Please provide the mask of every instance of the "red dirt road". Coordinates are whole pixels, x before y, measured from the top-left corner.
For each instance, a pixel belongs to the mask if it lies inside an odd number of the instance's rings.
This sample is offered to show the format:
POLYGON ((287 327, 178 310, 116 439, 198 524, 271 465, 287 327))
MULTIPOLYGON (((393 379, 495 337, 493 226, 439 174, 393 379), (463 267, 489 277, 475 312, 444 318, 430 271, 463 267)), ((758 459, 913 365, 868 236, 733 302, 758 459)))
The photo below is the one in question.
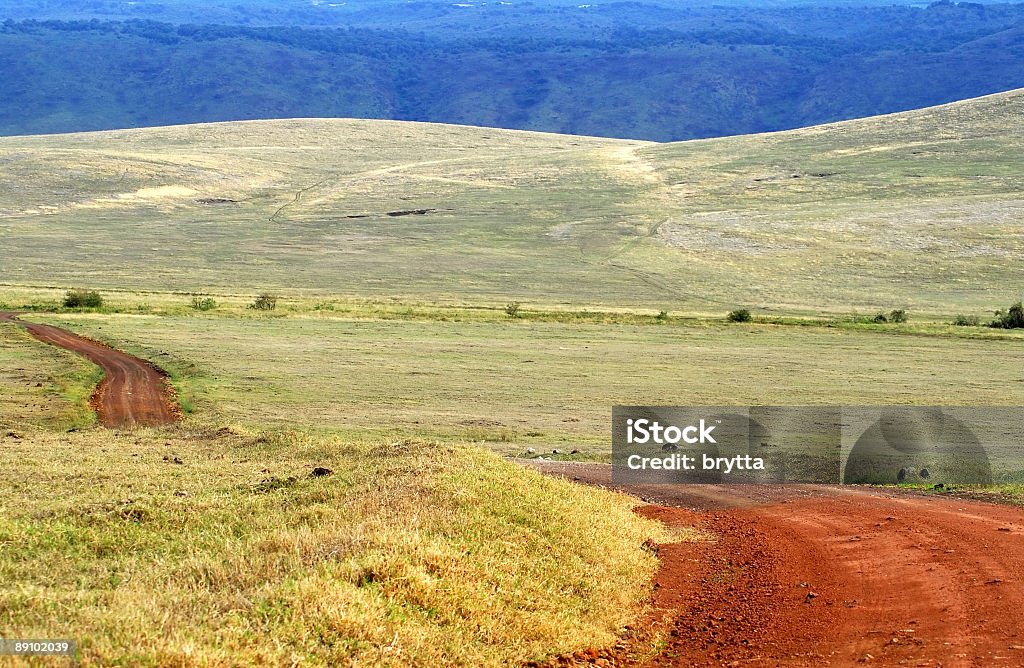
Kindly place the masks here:
POLYGON ((173 423, 181 417, 176 409, 177 401, 164 373, 149 362, 116 350, 105 345, 76 335, 56 327, 21 321, 12 313, 0 312, 0 321, 13 321, 25 328, 32 336, 43 342, 75 352, 90 360, 103 370, 104 376, 92 398, 92 404, 102 425, 113 428, 136 426, 157 426, 173 423))
MULTIPOLYGON (((1024 666, 1024 509, 955 498, 938 498, 859 488, 816 486, 657 486, 623 489, 652 503, 637 512, 671 525, 704 529, 713 540, 657 546, 662 566, 656 579, 655 610, 647 624, 664 630, 669 643, 653 658, 643 657, 639 647, 628 647, 605 657, 616 665, 675 666, 1024 666)), ((611 488, 610 468, 604 465, 548 462, 532 464, 543 471, 611 488)))

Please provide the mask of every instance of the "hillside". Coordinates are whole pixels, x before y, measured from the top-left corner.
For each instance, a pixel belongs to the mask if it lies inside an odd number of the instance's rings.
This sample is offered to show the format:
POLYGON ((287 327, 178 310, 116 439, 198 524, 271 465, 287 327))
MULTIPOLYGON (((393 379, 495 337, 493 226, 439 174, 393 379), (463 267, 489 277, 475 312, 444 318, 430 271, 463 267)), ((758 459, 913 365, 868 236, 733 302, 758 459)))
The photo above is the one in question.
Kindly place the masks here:
POLYGON ((1021 212, 1024 90, 939 107, 775 134, 662 144, 403 122, 339 120, 260 121, 0 139, 0 280, 7 284, 218 292, 272 290, 287 294, 323 294, 500 303, 510 300, 718 313, 739 304, 790 311, 852 311, 897 307, 940 313, 984 312, 1019 298, 1024 240, 1021 212))
POLYGON ((831 2, 793 6, 714 6, 698 3, 463 2, 366 0, 338 3, 130 3, 89 0, 77 3, 15 0, 0 7, 0 66, 5 74, 0 106, 0 136, 276 118, 368 118, 422 121, 661 141, 734 135, 787 129, 927 106, 1024 87, 1024 5, 938 2, 922 6, 829 6, 831 2))

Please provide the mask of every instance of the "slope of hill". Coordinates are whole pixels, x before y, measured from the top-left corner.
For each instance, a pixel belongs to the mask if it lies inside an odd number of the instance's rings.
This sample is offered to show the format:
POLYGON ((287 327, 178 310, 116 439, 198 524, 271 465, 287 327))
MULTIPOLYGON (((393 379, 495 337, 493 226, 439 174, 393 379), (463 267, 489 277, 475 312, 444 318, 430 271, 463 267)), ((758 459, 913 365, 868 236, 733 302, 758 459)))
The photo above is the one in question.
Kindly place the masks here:
POLYGON ((1019 298, 1024 247, 1022 154, 1024 92, 1016 91, 941 107, 774 134, 661 144, 402 122, 327 120, 243 122, 68 135, 0 139, 0 271, 6 284, 218 292, 247 286, 284 292, 502 303, 506 300, 715 312, 739 304, 793 311, 845 311, 897 307, 941 313, 987 310, 1019 298))
POLYGON ((31 134, 253 119, 312 117, 399 119, 663 141, 770 131, 917 108, 1024 86, 1024 5, 938 2, 925 7, 801 6, 738 7, 642 2, 600 4, 557 2, 396 2, 370 0, 350 3, 270 3, 209 7, 204 3, 27 3, 0 7, 0 66, 5 74, 0 106, 0 135, 31 134), (6 17, 80 19, 3 21, 6 17))

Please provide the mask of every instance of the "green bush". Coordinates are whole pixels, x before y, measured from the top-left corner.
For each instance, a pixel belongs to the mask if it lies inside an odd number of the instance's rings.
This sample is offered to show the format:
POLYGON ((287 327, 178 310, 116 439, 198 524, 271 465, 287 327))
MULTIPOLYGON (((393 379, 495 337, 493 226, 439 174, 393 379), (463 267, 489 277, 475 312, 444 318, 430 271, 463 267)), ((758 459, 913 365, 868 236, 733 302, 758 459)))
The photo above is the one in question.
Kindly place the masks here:
POLYGON ((656 321, 661 322, 666 322, 668 319, 668 312, 662 309, 655 318, 656 321))
POLYGON ((1018 302, 1005 311, 1000 310, 995 312, 996 320, 992 321, 989 326, 994 328, 1011 329, 1024 328, 1024 304, 1018 302))
POLYGON ((887 313, 879 313, 872 318, 871 322, 876 324, 893 323, 905 323, 908 319, 907 311, 904 309, 895 309, 887 313))
POLYGON ((103 302, 102 296, 96 290, 85 290, 80 289, 76 290, 70 290, 66 293, 63 303, 65 307, 72 308, 97 308, 102 306, 103 302))
POLYGON ((511 302, 505 306, 504 312, 511 318, 518 318, 521 306, 520 302, 511 302))
POLYGON ((733 310, 727 314, 727 320, 731 322, 751 322, 751 313, 747 308, 733 310))
POLYGON ((980 322, 978 316, 957 315, 954 319, 952 324, 955 326, 978 326, 980 322))
POLYGON ((201 311, 207 311, 217 308, 217 302, 212 298, 206 298, 194 297, 192 301, 192 308, 201 311))
POLYGON ((248 308, 256 310, 273 311, 276 307, 277 297, 264 292, 263 294, 259 295, 248 308))

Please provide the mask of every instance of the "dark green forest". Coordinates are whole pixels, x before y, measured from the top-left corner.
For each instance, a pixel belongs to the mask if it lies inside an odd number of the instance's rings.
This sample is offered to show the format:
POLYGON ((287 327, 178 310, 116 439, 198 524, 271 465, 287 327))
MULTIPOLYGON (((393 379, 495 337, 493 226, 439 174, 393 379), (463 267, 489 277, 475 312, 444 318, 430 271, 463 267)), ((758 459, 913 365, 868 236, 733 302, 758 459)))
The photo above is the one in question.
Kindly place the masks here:
POLYGON ((340 3, 313 6, 308 3, 197 4, 184 1, 128 5, 104 0, 10 0, 0 13, 0 134, 49 133, 209 121, 293 117, 355 117, 418 120, 657 140, 671 140, 776 130, 920 107, 1024 86, 1024 5, 938 2, 928 6, 701 6, 626 2, 598 5, 473 2, 340 3))

